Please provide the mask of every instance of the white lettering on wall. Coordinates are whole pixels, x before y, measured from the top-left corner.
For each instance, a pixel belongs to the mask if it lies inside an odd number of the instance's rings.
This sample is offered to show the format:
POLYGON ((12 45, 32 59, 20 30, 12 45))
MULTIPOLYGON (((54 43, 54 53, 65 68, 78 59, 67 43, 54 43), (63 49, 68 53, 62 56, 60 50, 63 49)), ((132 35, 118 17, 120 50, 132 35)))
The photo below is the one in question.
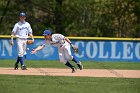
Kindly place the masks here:
POLYGON ((96 42, 88 42, 86 48, 86 53, 88 58, 94 58, 97 54, 98 50, 96 42), (91 52, 91 47, 93 50, 91 52))
POLYGON ((111 50, 111 58, 114 59, 119 59, 121 56, 119 51, 118 50, 117 48, 116 50, 116 46, 117 42, 111 42, 111 47, 112 45, 111 50), (118 51, 118 55, 117 53, 118 51))
POLYGON ((108 52, 105 53, 105 48, 104 43, 106 42, 99 42, 99 58, 108 58, 109 56, 108 57, 108 52))
MULTIPOLYGON (((81 60, 89 60, 87 59, 91 60, 94 59, 98 60, 102 59, 109 60, 109 61, 115 59, 113 60, 128 61, 139 61, 140 59, 140 44, 139 42, 135 42, 131 41, 130 42, 126 41, 120 41, 122 42, 114 41, 108 41, 110 42, 102 41, 87 41, 89 42, 85 41, 76 41, 75 44, 80 49, 79 54, 75 54, 75 56, 79 58, 81 60)), ((14 56, 12 55, 12 48, 8 40, 6 39, 7 40, 3 39, 0 39, 0 58, 3 58, 4 56, 8 58, 10 56, 14 56)), ((14 49, 13 51, 15 51, 15 48, 13 48, 14 49)))
POLYGON ((1 56, 6 56, 6 49, 7 51, 9 56, 12 56, 12 47, 8 41, 9 40, 2 40, 2 52, 1 56))
POLYGON ((133 53, 131 52, 131 48, 133 48, 133 43, 131 42, 124 42, 122 43, 123 45, 123 57, 121 58, 126 59, 132 59, 133 57, 133 53))
POLYGON ((139 43, 137 44, 136 45, 135 50, 135 54, 138 59, 140 59, 140 43, 139 43))

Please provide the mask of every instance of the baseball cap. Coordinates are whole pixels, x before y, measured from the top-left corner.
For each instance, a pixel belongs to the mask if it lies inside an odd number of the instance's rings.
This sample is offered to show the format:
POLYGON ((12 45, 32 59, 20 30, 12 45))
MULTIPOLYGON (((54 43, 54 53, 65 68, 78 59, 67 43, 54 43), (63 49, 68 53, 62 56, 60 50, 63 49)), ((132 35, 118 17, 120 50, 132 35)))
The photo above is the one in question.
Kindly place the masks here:
POLYGON ((20 12, 19 16, 26 16, 26 13, 22 12, 20 12))
POLYGON ((43 34, 43 36, 50 35, 53 33, 49 30, 45 30, 43 34))

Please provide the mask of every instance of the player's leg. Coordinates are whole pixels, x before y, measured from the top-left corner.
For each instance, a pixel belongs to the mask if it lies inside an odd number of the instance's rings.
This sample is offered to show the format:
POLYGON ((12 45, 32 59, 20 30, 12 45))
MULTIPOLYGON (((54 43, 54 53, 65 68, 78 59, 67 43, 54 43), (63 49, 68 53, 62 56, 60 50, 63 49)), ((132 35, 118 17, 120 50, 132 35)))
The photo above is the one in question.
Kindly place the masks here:
POLYGON ((17 43, 18 53, 18 58, 21 65, 22 67, 23 63, 23 41, 19 39, 18 39, 17 43))
POLYGON ((24 44, 24 40, 22 40, 18 39, 17 43, 18 51, 18 58, 21 65, 21 69, 24 70, 26 70, 26 67, 25 67, 23 58, 24 54, 24 46, 25 48, 24 44))
POLYGON ((27 54, 25 50, 24 57, 25 61, 27 58, 27 54))
POLYGON ((83 67, 82 63, 73 56, 72 56, 69 44, 68 46, 66 46, 64 47, 65 55, 68 60, 71 60, 75 62, 81 71, 83 68, 83 67))
POLYGON ((73 56, 72 61, 74 61, 76 63, 80 70, 84 69, 83 68, 83 66, 81 62, 74 57, 73 56))
POLYGON ((64 52, 62 49, 60 49, 58 50, 59 54, 59 58, 61 63, 63 63, 68 67, 72 69, 72 73, 76 72, 75 71, 75 67, 67 60, 66 60, 64 52))
POLYGON ((27 40, 23 40, 23 54, 22 61, 23 59, 23 64, 21 68, 23 70, 27 70, 27 69, 24 63, 24 56, 26 59, 26 49, 27 43, 26 45, 27 40))
MULTIPOLYGON (((18 64, 20 61, 20 59, 18 55, 17 60, 14 67, 15 70, 18 69, 18 64)), ((18 37, 16 41, 17 43, 17 50, 19 55, 19 49, 20 51, 19 47, 19 43, 20 41, 18 39, 18 37)))
POLYGON ((17 70, 18 69, 19 57, 17 57, 17 60, 15 64, 14 69, 17 70))
POLYGON ((72 69, 72 73, 74 73, 76 71, 75 67, 71 65, 69 61, 67 61, 65 65, 71 68, 72 69))

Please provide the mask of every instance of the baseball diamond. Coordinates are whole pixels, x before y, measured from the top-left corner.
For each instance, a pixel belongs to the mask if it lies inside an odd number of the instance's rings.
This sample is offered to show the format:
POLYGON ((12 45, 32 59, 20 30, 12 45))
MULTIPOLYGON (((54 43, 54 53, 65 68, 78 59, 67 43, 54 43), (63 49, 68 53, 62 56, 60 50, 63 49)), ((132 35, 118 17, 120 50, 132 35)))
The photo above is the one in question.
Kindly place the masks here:
POLYGON ((72 72, 68 69, 64 69, 52 68, 28 68, 28 70, 24 71, 20 70, 16 70, 16 71, 12 68, 4 68, 0 67, 0 74, 18 75, 34 75, 49 76, 73 76, 88 77, 110 77, 114 78, 112 77, 117 78, 140 78, 140 70, 125 70, 109 69, 91 69, 77 70, 76 73, 70 73, 72 72))

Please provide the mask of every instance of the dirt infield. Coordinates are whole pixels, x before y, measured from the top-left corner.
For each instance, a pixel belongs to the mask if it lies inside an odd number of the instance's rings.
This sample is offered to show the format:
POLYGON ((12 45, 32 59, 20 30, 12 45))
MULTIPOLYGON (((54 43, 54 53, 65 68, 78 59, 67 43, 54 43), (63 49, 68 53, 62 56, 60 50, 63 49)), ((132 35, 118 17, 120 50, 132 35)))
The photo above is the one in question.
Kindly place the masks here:
POLYGON ((80 69, 76 70, 76 72, 75 73, 71 73, 71 69, 65 69, 49 68, 28 68, 28 70, 15 70, 12 68, 0 68, 0 74, 16 75, 39 75, 54 76, 73 76, 88 77, 109 77, 124 78, 140 78, 140 70, 123 70, 107 69, 90 69, 78 70, 80 69))

